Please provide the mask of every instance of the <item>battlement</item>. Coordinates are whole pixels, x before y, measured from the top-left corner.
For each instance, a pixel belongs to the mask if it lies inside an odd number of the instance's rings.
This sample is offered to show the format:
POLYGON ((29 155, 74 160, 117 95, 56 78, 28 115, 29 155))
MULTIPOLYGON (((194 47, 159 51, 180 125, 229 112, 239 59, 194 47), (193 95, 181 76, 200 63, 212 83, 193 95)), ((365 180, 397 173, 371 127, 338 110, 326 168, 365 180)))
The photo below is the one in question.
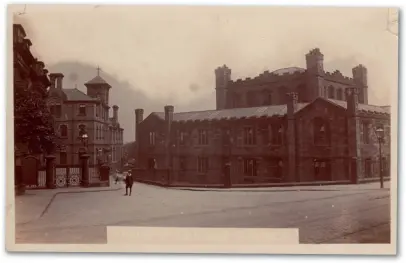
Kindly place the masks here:
POLYGON ((319 48, 313 48, 315 49, 311 49, 306 56, 324 56, 321 52, 319 48))
POLYGON ((347 84, 351 84, 353 83, 353 79, 349 77, 343 75, 339 70, 335 70, 334 72, 326 72, 324 77, 325 77, 326 80, 328 80, 341 83, 347 84))
POLYGON ((229 84, 234 85, 242 86, 249 85, 254 85, 263 83, 276 82, 282 82, 301 77, 306 73, 306 70, 301 68, 297 68, 291 67, 293 68, 285 68, 270 72, 267 70, 257 76, 253 78, 249 77, 242 79, 241 78, 234 81, 232 80, 229 81, 229 84))

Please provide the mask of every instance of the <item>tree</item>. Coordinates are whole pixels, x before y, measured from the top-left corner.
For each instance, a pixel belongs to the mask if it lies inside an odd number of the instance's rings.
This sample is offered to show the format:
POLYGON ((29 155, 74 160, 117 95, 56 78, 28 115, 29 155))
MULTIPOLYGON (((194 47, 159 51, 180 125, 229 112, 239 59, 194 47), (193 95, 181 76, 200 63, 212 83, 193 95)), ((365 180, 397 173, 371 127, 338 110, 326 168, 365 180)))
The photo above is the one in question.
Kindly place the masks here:
POLYGON ((46 153, 51 153, 55 150, 59 143, 59 139, 54 129, 54 120, 46 104, 47 90, 41 85, 32 85, 32 82, 28 80, 23 80, 19 81, 15 81, 14 92, 14 113, 15 145, 25 145, 28 147, 28 151, 33 154, 46 153))

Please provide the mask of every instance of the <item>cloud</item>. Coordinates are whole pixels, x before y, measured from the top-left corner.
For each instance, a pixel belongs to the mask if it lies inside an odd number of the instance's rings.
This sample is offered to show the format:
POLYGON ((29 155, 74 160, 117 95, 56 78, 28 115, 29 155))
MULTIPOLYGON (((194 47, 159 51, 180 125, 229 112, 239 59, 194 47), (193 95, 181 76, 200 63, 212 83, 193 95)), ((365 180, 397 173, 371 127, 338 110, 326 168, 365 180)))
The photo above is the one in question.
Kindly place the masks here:
POLYGON ((389 104, 388 89, 398 89, 398 39, 386 31, 387 8, 320 8, 244 7, 143 6, 103 6, 99 9, 89 5, 27 5, 26 14, 18 17, 18 22, 23 24, 32 43, 33 52, 48 65, 70 64, 65 74, 68 85, 77 82, 79 86, 95 75, 97 64, 103 69, 103 74, 117 85, 111 99, 120 106, 121 115, 129 124, 125 124, 127 139, 132 138, 133 108, 143 107, 147 110, 161 110, 165 104, 173 104, 177 111, 214 108, 214 69, 226 63, 232 70, 232 79, 253 77, 267 69, 271 71, 290 66, 305 67, 305 53, 318 46, 325 55, 325 68, 333 70, 338 69, 347 75, 351 75, 351 69, 356 62, 366 65, 369 75, 370 103, 389 104), (85 75, 84 68, 89 69, 85 75))

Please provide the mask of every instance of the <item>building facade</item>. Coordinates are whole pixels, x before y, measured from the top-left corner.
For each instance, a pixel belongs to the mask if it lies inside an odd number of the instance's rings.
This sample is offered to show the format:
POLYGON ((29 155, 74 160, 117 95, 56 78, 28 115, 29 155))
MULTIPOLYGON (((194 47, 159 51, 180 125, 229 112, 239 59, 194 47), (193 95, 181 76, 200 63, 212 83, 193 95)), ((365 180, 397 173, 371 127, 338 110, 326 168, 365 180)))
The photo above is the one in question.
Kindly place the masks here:
POLYGON ((326 73, 323 69, 323 56, 317 48, 306 54, 307 69, 290 68, 262 74, 254 79, 231 81, 231 70, 224 66, 215 70, 217 110, 174 113, 174 106, 166 106, 163 112, 154 112, 144 119, 142 109, 135 109, 138 172, 146 180, 158 180, 154 175, 159 169, 168 171, 168 180, 177 184, 187 183, 207 185, 229 183, 233 185, 255 183, 312 182, 339 181, 356 183, 360 180, 379 176, 381 159, 384 173, 389 176, 390 150, 390 108, 367 104, 367 70, 362 64, 353 69, 353 78, 347 78, 337 71, 333 73, 326 73), (380 156, 377 128, 384 130, 381 156, 380 156))
POLYGON ((63 88, 63 79, 64 75, 61 73, 51 73, 50 78, 51 86, 49 92, 48 103, 55 120, 55 127, 61 139, 61 146, 56 157, 56 164, 62 166, 72 166, 80 164, 79 154, 85 150, 90 156, 88 165, 93 166, 101 162, 105 162, 109 164, 111 168, 116 169, 122 166, 121 162, 123 141, 123 131, 118 120, 118 113, 119 107, 113 104, 113 116, 109 118, 109 94, 111 87, 99 74, 91 80, 84 84, 88 91, 85 93, 75 88, 63 88), (85 144, 80 133, 84 131, 88 135, 87 140, 85 144))

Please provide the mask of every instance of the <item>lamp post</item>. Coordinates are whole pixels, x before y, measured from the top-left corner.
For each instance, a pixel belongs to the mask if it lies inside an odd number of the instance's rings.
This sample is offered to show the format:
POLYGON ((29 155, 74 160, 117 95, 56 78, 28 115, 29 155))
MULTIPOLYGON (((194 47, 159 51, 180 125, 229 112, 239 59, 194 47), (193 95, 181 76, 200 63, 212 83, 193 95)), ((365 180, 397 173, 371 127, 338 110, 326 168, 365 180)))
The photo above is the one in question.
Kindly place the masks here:
POLYGON ((80 158, 82 161, 82 165, 81 163, 82 169, 82 182, 84 187, 88 187, 89 185, 89 170, 88 163, 89 155, 87 155, 88 149, 87 150, 88 144, 88 137, 87 132, 83 129, 81 129, 80 133, 80 137, 84 147, 84 151, 81 153, 80 154, 80 158))
POLYGON ((383 128, 379 127, 376 130, 377 140, 378 138, 379 150, 379 156, 380 172, 379 177, 380 175, 380 188, 382 188, 384 187, 383 174, 382 156, 382 143, 384 143, 384 132, 383 128))

